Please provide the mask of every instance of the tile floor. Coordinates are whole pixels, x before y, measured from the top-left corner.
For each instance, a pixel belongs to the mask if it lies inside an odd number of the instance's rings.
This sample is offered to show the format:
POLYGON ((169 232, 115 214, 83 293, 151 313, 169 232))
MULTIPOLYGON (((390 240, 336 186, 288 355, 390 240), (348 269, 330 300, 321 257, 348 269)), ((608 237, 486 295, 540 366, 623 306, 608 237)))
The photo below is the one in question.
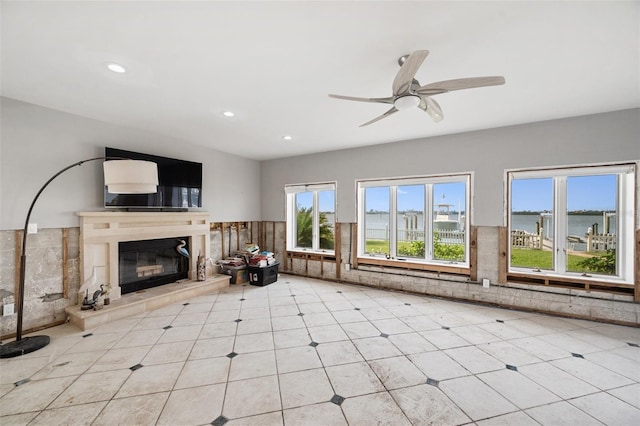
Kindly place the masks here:
POLYGON ((32 354, 0 361, 0 425, 109 424, 212 425, 460 425, 640 425, 640 329, 527 313, 295 277, 281 274, 277 282, 266 287, 241 285, 86 331, 65 325, 45 331, 53 338, 50 345, 32 354))

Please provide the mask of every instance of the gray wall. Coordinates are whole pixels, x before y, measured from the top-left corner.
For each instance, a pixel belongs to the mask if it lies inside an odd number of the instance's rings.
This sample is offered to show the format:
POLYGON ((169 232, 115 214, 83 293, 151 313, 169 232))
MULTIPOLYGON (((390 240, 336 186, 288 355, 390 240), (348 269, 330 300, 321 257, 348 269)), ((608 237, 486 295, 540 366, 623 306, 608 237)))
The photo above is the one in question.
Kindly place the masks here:
POLYGON ((473 172, 472 224, 480 226, 504 226, 504 178, 506 169, 532 167, 588 164, 621 161, 637 161, 640 157, 640 108, 621 111, 491 129, 317 154, 286 158, 262 162, 262 221, 285 221, 285 198, 283 188, 285 184, 337 181, 337 213, 339 222, 356 222, 356 179, 416 176, 442 173, 473 172))
MULTIPOLYGON (((22 229, 30 202, 38 190, 55 172, 75 162, 104 155, 104 147, 109 146, 203 163, 203 211, 209 211, 211 221, 251 221, 260 219, 260 196, 259 192, 260 162, 247 159, 147 132, 117 126, 1 97, 0 172, 0 229, 22 229)), ((54 181, 41 196, 32 214, 31 223, 37 223, 39 228, 70 227, 79 225, 75 212, 103 209, 103 182, 101 162, 89 162, 66 172, 54 181)))

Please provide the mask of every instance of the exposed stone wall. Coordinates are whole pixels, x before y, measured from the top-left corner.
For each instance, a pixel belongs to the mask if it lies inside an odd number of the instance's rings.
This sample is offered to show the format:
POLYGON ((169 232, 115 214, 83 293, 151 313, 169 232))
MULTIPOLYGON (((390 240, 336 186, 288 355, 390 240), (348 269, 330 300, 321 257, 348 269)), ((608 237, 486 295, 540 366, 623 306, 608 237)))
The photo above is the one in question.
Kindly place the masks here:
POLYGON ((350 247, 354 247, 354 243, 350 241, 352 224, 344 223, 340 225, 341 233, 340 277, 338 279, 333 262, 324 262, 321 274, 320 261, 301 259, 294 259, 288 272, 298 275, 335 280, 375 287, 470 301, 557 314, 573 317, 640 325, 640 304, 633 301, 633 296, 575 289, 513 283, 498 285, 498 257, 499 227, 478 227, 477 281, 470 281, 467 277, 428 272, 380 267, 382 266, 359 265, 357 269, 347 270, 346 265, 352 263, 350 247), (483 278, 490 279, 490 286, 486 289, 481 283, 483 278))
MULTIPOLYGON (((67 238, 64 238, 63 229, 42 229, 36 234, 28 235, 27 240, 24 308, 23 315, 23 331, 41 327, 66 320, 64 308, 77 303, 77 293, 80 286, 79 259, 79 228, 66 228, 67 238), (64 298, 63 269, 66 269, 67 297, 64 298), (66 244, 67 256, 65 263, 63 257, 63 248, 66 244)), ((15 241, 19 234, 14 230, 0 231, 0 294, 3 313, 5 304, 12 303, 16 304, 15 291, 17 284, 16 268, 19 268, 19 254, 16 249, 22 241, 15 241)), ((16 332, 17 314, 0 316, 0 331, 2 336, 10 335, 16 332)))
MULTIPOLYGON (((498 249, 499 227, 478 227, 477 269, 479 282, 474 282, 462 276, 361 265, 356 269, 347 270, 347 264, 351 264, 354 245, 350 223, 341 223, 340 256, 337 262, 295 258, 290 261, 285 260, 286 223, 282 222, 226 222, 212 224, 210 235, 212 260, 216 261, 232 254, 247 243, 257 243, 261 250, 273 251, 277 260, 281 263, 280 271, 316 278, 334 280, 369 286, 457 299, 560 314, 575 317, 640 325, 640 304, 634 302, 631 296, 581 290, 510 283, 498 286, 498 249), (481 278, 488 278, 491 284, 488 289, 481 285, 481 278)), ((68 298, 63 298, 63 229, 45 229, 28 236, 26 286, 23 322, 23 330, 48 326, 66 319, 65 307, 76 304, 79 286, 79 228, 66 228, 68 298)), ((13 302, 16 283, 16 230, 0 231, 0 305, 13 302)), ((17 315, 0 316, 1 336, 15 334, 17 315)))

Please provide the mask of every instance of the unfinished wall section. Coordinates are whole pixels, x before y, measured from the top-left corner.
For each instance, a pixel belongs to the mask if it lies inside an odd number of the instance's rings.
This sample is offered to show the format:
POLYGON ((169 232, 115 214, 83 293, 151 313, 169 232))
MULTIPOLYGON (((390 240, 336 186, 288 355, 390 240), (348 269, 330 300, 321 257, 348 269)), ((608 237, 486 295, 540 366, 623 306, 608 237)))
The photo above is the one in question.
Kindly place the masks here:
MULTIPOLYGON (((41 229, 38 233, 28 235, 27 240, 24 308, 23 315, 23 332, 65 322, 66 318, 65 307, 77 304, 77 293, 80 286, 79 235, 79 228, 54 228, 52 229, 41 229)), ((16 332, 17 314, 5 315, 5 305, 14 304, 14 308, 17 312, 16 295, 18 291, 20 255, 22 240, 22 231, 9 230, 0 232, 1 241, 0 248, 0 302, 3 314, 0 318, 0 336, 13 336, 16 332)))
POLYGON ((339 225, 341 245, 338 261, 339 269, 327 262, 309 255, 303 258, 294 258, 280 271, 308 277, 333 280, 378 288, 395 290, 472 302, 476 302, 505 307, 553 314, 576 318, 580 318, 640 326, 640 304, 634 302, 633 296, 586 290, 556 287, 547 287, 507 282, 499 285, 499 249, 500 227, 478 227, 477 281, 473 281, 464 276, 399 268, 368 265, 357 265, 355 257, 355 224, 343 223, 339 225), (489 287, 483 287, 482 278, 489 279, 489 287))

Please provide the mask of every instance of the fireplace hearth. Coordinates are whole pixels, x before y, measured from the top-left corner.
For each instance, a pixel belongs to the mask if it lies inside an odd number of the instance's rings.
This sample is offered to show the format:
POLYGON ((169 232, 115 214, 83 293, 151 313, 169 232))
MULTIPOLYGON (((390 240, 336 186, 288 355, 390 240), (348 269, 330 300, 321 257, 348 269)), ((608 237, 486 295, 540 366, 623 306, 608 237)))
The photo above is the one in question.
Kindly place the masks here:
POLYGON ((125 294, 174 282, 188 278, 189 266, 189 258, 179 253, 178 246, 184 242, 188 250, 189 237, 180 237, 135 241, 119 242, 119 282, 121 293, 125 294))

